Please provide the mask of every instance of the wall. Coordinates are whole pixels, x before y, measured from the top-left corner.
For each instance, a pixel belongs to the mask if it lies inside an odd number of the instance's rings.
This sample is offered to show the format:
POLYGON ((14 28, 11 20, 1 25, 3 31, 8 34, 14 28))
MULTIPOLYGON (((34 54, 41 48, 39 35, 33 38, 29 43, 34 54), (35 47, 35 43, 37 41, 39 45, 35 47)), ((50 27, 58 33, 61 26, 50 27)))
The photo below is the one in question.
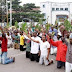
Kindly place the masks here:
POLYGON ((69 12, 67 11, 52 11, 52 24, 55 24, 56 16, 57 15, 68 15, 69 17, 69 12))
POLYGON ((51 3, 47 2, 43 2, 45 3, 41 3, 40 6, 41 13, 45 13, 45 17, 44 17, 46 20, 46 24, 48 20, 49 23, 51 23, 51 3), (45 8, 43 8, 43 5, 45 5, 45 8), (49 18, 48 19, 48 17, 49 17, 49 18))
POLYGON ((72 3, 62 3, 48 2, 42 2, 41 4, 40 2, 40 7, 41 13, 45 13, 45 17, 44 17, 46 20, 46 24, 47 22, 51 24, 55 24, 56 16, 57 15, 68 15, 69 17, 69 19, 67 20, 71 21, 72 17, 72 3), (62 10, 64 11, 55 11, 57 10, 53 11, 52 12, 52 8, 56 8, 54 9, 59 8, 60 9, 61 8, 66 9, 64 8, 68 8, 68 11, 62 10), (43 5, 45 5, 45 8, 43 8, 43 5))

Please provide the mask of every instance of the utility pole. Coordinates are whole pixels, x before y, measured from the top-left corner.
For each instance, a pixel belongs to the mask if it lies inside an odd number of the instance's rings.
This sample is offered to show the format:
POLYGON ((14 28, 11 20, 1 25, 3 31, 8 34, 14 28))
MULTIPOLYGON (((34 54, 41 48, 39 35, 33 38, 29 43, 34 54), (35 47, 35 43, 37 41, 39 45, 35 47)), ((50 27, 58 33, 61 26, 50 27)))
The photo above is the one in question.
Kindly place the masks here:
POLYGON ((7 21, 7 25, 8 23, 8 5, 7 0, 6 0, 6 4, 7 14, 6 13, 7 21))
POLYGON ((12 26, 12 0, 10 0, 10 26, 12 26))
POLYGON ((7 16, 7 9, 6 0, 0 0, 0 17, 2 22, 1 25, 1 27, 4 22, 5 24, 5 20, 7 16))

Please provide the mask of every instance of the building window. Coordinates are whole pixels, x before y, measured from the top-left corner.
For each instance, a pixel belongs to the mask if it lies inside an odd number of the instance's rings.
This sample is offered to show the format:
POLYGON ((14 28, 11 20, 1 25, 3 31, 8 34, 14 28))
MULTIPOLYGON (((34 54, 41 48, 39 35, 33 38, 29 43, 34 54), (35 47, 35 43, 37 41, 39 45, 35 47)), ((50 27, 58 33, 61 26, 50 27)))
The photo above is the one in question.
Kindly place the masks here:
POLYGON ((59 8, 56 8, 56 10, 59 10, 59 8))
POLYGON ((52 11, 56 10, 54 9, 56 8, 52 8, 52 11))
POLYGON ((65 8, 65 11, 68 11, 68 8, 65 8))
POLYGON ((45 8, 45 5, 43 5, 43 8, 45 8))
POLYGON ((60 8, 60 10, 63 10, 63 8, 60 8))

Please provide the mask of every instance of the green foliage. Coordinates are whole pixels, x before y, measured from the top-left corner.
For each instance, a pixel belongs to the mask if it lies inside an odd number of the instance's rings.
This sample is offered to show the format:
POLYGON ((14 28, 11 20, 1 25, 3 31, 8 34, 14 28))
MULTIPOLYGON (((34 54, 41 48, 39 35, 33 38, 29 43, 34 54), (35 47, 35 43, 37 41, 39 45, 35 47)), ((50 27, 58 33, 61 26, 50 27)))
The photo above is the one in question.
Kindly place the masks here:
POLYGON ((23 5, 23 10, 24 12, 28 12, 32 11, 32 8, 36 8, 35 4, 33 3, 28 3, 23 5))
POLYGON ((19 28, 17 20, 15 23, 15 27, 18 28, 19 28))
POLYGON ((35 29, 39 29, 40 32, 41 28, 41 25, 37 24, 35 27, 35 29))
POLYGON ((9 22, 8 24, 6 24, 5 28, 9 28, 10 26, 9 22))
MULTIPOLYGON (((18 22, 20 22, 24 19, 22 18, 27 18, 33 20, 35 22, 40 22, 40 18, 43 18, 43 14, 37 13, 26 13, 23 12, 19 13, 13 13, 12 16, 14 18, 13 20, 13 24, 17 21, 18 22)), ((45 19, 41 19, 44 21, 45 21, 45 19)))
POLYGON ((21 30, 25 32, 25 33, 29 33, 27 31, 27 23, 25 22, 26 23, 22 23, 22 25, 21 30))
MULTIPOLYGON (((12 9, 15 11, 20 11, 22 7, 23 6, 20 6, 21 1, 19 0, 13 0, 12 3, 12 9)), ((10 9, 10 3, 8 3, 8 9, 10 9)))
MULTIPOLYGON (((13 11, 16 11, 16 13, 12 13, 12 19, 13 17, 12 21, 13 19, 12 24, 13 25, 15 25, 16 20, 18 22, 23 22, 21 21, 25 18, 27 18, 34 21, 35 22, 40 22, 41 24, 40 20, 42 17, 43 21, 45 21, 45 20, 44 18, 43 20, 44 16, 43 14, 40 14, 40 10, 33 10, 33 8, 41 8, 37 6, 36 7, 34 3, 29 3, 25 4, 22 6, 19 4, 21 3, 20 0, 15 0, 13 1, 12 2, 12 7, 13 11)), ((10 14, 8 16, 10 19, 10 14)), ((10 5, 9 3, 8 5, 10 5)))
POLYGON ((9 22, 7 25, 7 28, 11 27, 10 26, 9 22))
POLYGON ((70 31, 72 31, 72 26, 71 24, 70 31))
POLYGON ((18 11, 20 10, 20 2, 21 4, 20 0, 13 0, 12 2, 12 6, 13 10, 18 11))
POLYGON ((64 22, 65 29, 68 31, 72 31, 72 26, 70 22, 66 19, 64 22))
POLYGON ((48 22, 45 26, 47 31, 48 31, 51 26, 48 22))
POLYGON ((55 24, 57 27, 58 22, 56 19, 55 24))
POLYGON ((39 19, 39 24, 42 25, 43 23, 42 19, 39 19))
POLYGON ((33 25, 31 24, 28 26, 32 28, 33 25))
POLYGON ((43 23, 44 19, 39 19, 39 21, 37 25, 36 24, 35 29, 37 29, 41 30, 41 25, 43 25, 43 23))

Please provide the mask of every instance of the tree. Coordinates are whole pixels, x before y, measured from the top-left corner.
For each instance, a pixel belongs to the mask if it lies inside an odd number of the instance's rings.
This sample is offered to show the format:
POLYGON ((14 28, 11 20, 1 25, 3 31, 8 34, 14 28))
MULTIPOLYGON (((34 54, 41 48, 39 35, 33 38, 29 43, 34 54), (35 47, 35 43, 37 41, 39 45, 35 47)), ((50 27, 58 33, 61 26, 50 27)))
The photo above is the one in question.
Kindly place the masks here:
POLYGON ((26 22, 21 24, 22 26, 21 25, 21 30, 25 32, 25 33, 29 33, 27 31, 27 23, 26 22))
MULTIPOLYGON (((22 7, 23 6, 20 6, 21 1, 19 0, 13 0, 12 3, 12 9, 17 12, 18 11, 20 11, 22 7)), ((10 8, 10 3, 8 3, 8 8, 10 8)))
POLYGON ((36 7, 34 3, 26 3, 28 4, 24 4, 23 7, 23 11, 25 12, 29 12, 33 9, 31 8, 36 8, 36 7))
POLYGON ((19 28, 17 20, 15 23, 15 27, 18 28, 19 28))
MULTIPOLYGON (((44 21, 45 19, 44 19, 44 14, 40 14, 40 10, 33 10, 33 8, 39 8, 38 6, 35 6, 35 4, 34 3, 30 3, 30 4, 29 3, 25 4, 23 6, 20 6, 20 3, 21 3, 20 0, 16 0, 16 1, 14 0, 12 3, 13 6, 12 7, 14 11, 16 11, 16 13, 12 13, 12 19, 13 21, 12 21, 13 23, 12 23, 13 26, 17 20, 17 22, 22 22, 24 18, 28 18, 30 21, 39 22, 41 18, 44 21)), ((10 15, 9 15, 10 16, 10 15)), ((9 18, 10 18, 10 17, 9 18)))
POLYGON ((66 30, 68 31, 72 31, 72 26, 70 22, 66 19, 65 18, 64 25, 66 30))
MULTIPOLYGON (((41 8, 37 6, 36 7, 34 3, 26 3, 28 4, 24 4, 23 7, 23 12, 26 14, 22 17, 27 18, 28 18, 34 21, 35 22, 39 22, 40 18, 45 18, 44 17, 44 14, 40 14, 41 11, 39 10, 33 10, 33 8, 41 8)), ((43 20, 45 19, 41 19, 43 20)))

